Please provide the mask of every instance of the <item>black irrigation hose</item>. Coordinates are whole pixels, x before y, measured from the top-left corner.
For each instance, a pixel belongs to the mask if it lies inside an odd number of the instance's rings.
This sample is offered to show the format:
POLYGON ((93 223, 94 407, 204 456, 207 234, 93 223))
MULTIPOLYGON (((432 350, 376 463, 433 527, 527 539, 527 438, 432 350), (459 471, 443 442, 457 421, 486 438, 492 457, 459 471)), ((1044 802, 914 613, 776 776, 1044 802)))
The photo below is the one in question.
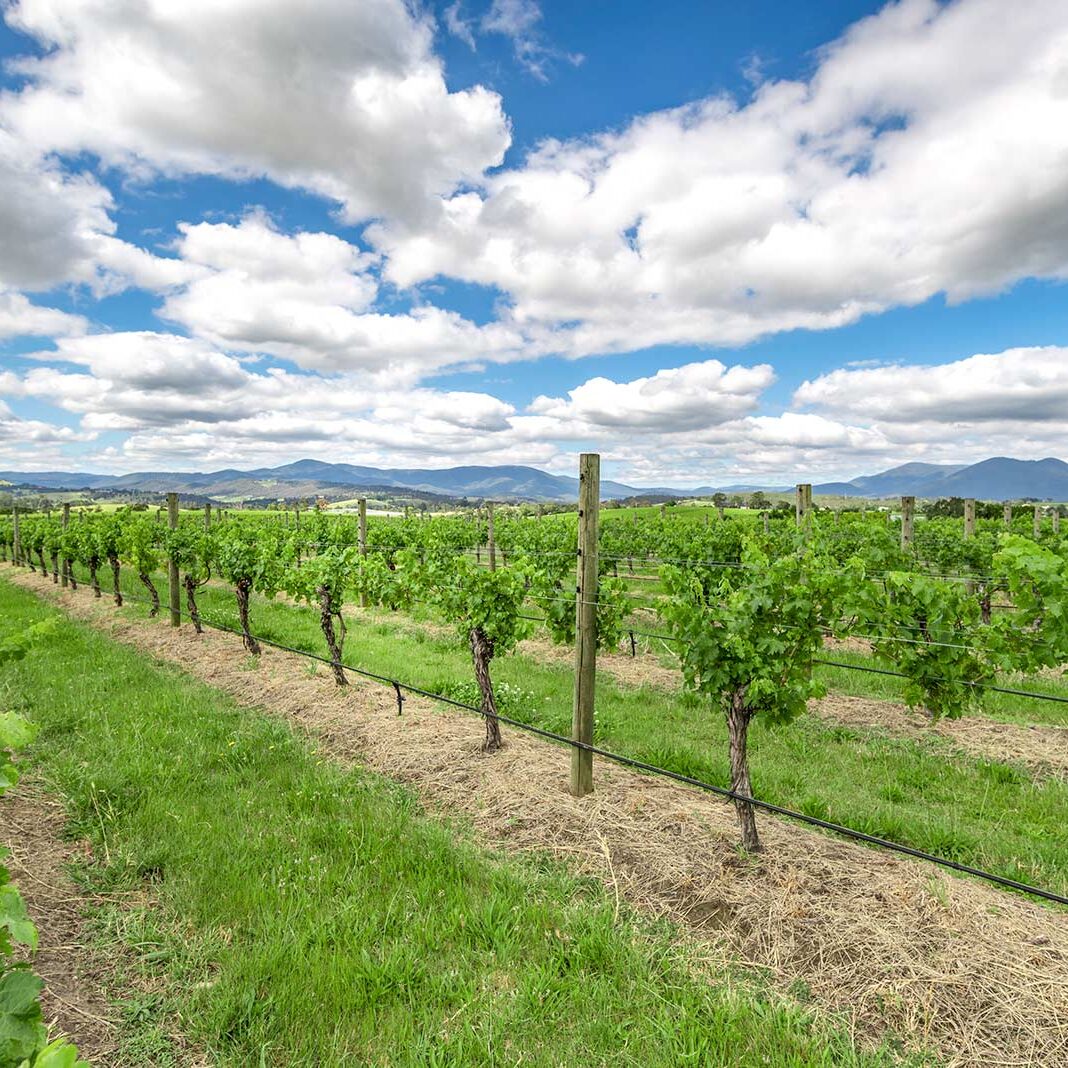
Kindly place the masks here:
MULTIPOLYGON (((1068 704, 1068 697, 1004 687, 977 681, 963 680, 949 680, 936 676, 931 676, 931 681, 940 682, 947 682, 956 681, 968 686, 1004 694, 1054 702, 1068 704)), ((906 674, 888 669, 857 665, 821 659, 813 659, 812 663, 821 665, 901 678, 909 678, 906 674)))
MULTIPOLYGON (((501 715, 488 715, 481 708, 394 678, 342 663, 343 670, 392 687, 397 697, 399 715, 403 705, 402 690, 489 718, 546 739, 587 752, 626 767, 656 775, 709 792, 726 800, 748 803, 759 809, 835 833, 851 839, 928 862, 1054 903, 1068 906, 1068 897, 886 839, 839 824, 808 815, 633 758, 501 715)), ((334 662, 327 657, 253 635, 260 642, 275 649, 330 665, 334 662)), ((240 630, 201 615, 201 621, 214 629, 240 636, 240 630)), ((144 599, 135 597, 131 600, 149 603, 144 599)))
MULTIPOLYGON (((477 706, 386 676, 342 663, 343 670, 392 686, 399 696, 402 690, 478 714, 546 739, 588 752, 623 766, 653 774, 712 793, 727 800, 744 802, 766 811, 882 848, 919 859, 1062 905, 1068 905, 1068 897, 1011 879, 829 821, 811 816, 676 772, 592 745, 500 714, 490 716, 477 706)), ((328 664, 334 663, 329 658, 292 647, 254 635, 262 643, 282 651, 328 664)), ((203 623, 239 636, 240 630, 201 617, 203 623)))

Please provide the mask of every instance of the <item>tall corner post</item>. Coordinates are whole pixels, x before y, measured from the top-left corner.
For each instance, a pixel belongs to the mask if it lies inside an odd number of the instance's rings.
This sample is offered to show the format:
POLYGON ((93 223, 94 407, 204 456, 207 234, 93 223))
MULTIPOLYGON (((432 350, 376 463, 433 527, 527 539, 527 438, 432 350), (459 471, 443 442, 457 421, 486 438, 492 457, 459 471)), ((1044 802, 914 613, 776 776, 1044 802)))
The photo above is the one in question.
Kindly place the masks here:
POLYGON ((902 549, 908 549, 912 544, 914 538, 915 496, 901 496, 901 523, 900 544, 902 549))
POLYGON ((974 537, 976 529, 976 499, 969 498, 964 500, 964 538, 970 538, 974 537))
MULTIPOLYGON (((181 622, 180 599, 180 579, 178 565, 173 551, 168 556, 169 609, 170 623, 171 627, 179 627, 181 622)), ((167 514, 168 528, 174 532, 178 526, 178 494, 170 491, 167 495, 167 514)))
MULTIPOLYGON (((367 554, 367 503, 366 498, 358 498, 358 550, 361 558, 366 558, 367 554)), ((369 605, 368 595, 365 591, 360 594, 360 607, 366 609, 369 605)))
MULTIPOLYGON (((576 609, 575 689, 573 711, 572 739, 584 745, 593 745, 595 695, 598 580, 598 540, 600 493, 600 454, 585 453, 580 456, 576 609)), ((593 754, 588 750, 575 747, 571 751, 570 792, 577 798, 593 792, 593 754)))
MULTIPOLYGON (((71 562, 68 556, 64 553, 61 560, 60 569, 61 587, 67 588, 69 584, 68 576, 71 569, 71 562)), ((62 529, 65 533, 69 527, 70 519, 70 506, 69 502, 64 502, 62 508, 62 529)))

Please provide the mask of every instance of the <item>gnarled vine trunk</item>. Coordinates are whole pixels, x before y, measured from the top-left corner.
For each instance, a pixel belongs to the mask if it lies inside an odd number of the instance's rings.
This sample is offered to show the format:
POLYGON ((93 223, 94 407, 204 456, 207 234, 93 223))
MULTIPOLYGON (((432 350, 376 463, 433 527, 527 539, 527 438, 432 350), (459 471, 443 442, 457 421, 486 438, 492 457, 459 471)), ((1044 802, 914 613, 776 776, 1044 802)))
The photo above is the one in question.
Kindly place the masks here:
POLYGON ((58 584, 59 580, 59 556, 58 552, 51 552, 52 576, 54 584, 58 584))
MULTIPOLYGON (((747 797, 753 797, 747 759, 747 733, 752 714, 745 702, 745 687, 739 687, 728 696, 725 710, 728 729, 732 791, 747 797)), ((761 848, 753 805, 747 801, 735 799, 735 806, 739 821, 743 847, 750 852, 759 852, 761 848)))
POLYGON ((348 681, 341 664, 342 650, 345 633, 344 622, 339 610, 335 612, 329 589, 324 586, 317 589, 321 610, 320 623, 331 657, 331 665, 336 683, 340 686, 347 685, 348 681), (335 631, 334 621, 336 615, 340 629, 340 640, 335 631))
POLYGON ((186 592, 188 613, 197 634, 203 634, 202 626, 197 604, 195 598, 196 589, 198 584, 191 575, 186 574, 183 579, 186 592))
POLYGON ((90 584, 95 598, 101 598, 101 591, 98 574, 98 570, 100 563, 99 557, 89 557, 88 566, 90 577, 90 584))
POLYGON ((109 554, 108 560, 112 572, 113 582, 113 595, 115 605, 119 607, 123 606, 123 599, 120 586, 120 563, 117 555, 109 554))
POLYGON ((470 643, 474 670, 481 697, 481 712, 485 719, 486 727, 486 735, 482 749, 487 752, 493 752, 501 748, 502 742, 499 723, 497 717, 498 712, 490 672, 490 663, 494 654, 494 646, 480 627, 474 627, 470 633, 470 643))
POLYGON ((235 591, 242 634, 243 643, 246 649, 250 654, 258 656, 262 652, 258 641, 252 636, 249 627, 249 597, 251 589, 251 579, 241 579, 235 585, 235 591))
POLYGON ((152 618, 158 615, 160 605, 160 601, 158 592, 150 577, 147 573, 139 572, 139 579, 148 591, 151 599, 152 606, 149 613, 149 617, 152 618))

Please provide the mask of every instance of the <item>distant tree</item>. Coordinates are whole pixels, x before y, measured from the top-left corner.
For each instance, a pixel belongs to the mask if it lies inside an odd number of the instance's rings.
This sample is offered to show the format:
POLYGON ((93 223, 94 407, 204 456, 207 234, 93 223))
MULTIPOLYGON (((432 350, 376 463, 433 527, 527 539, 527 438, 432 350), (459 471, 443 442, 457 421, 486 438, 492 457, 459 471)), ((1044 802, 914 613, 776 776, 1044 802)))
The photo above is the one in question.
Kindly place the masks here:
POLYGON ((766 494, 759 490, 752 493, 749 498, 748 504, 748 508, 760 511, 767 509, 770 505, 770 501, 766 494))

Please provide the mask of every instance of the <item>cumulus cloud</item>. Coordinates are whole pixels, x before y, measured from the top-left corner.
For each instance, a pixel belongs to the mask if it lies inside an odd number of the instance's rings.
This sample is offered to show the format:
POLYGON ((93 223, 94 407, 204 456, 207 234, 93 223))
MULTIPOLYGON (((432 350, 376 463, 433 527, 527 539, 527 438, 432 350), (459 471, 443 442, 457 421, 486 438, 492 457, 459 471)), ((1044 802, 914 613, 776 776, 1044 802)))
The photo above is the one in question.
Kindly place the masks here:
POLYGON ((29 84, 0 101, 0 121, 40 152, 92 153, 135 174, 213 174, 236 179, 263 175, 284 186, 309 189, 339 202, 350 221, 379 215, 418 216, 428 195, 446 193, 500 162, 511 136, 497 95, 480 87, 450 93, 439 61, 432 51, 433 28, 401 0, 324 0, 295 9, 287 0, 194 0, 178 5, 162 0, 131 4, 100 0, 18 0, 5 11, 8 23, 39 41, 45 54, 18 60, 16 68, 29 84))
POLYGON ((829 329, 892 306, 915 304, 941 292, 956 300, 996 290, 1024 277, 1064 278, 1068 272, 1068 167, 1068 15, 1060 0, 1034 0, 1006 20, 1001 0, 903 0, 860 22, 820 54, 816 71, 808 82, 763 82, 747 104, 722 96, 637 118, 624 129, 570 142, 546 141, 517 168, 491 174, 481 186, 440 200, 436 219, 413 227, 388 219, 368 232, 387 257, 386 277, 404 286, 440 274, 498 287, 512 296, 514 320, 555 329, 558 348, 572 355, 626 350, 659 342, 735 344, 784 329, 829 329))
POLYGON ((583 432, 596 428, 626 432, 686 433, 736 419, 755 409, 761 393, 774 381, 774 372, 769 365, 727 367, 717 359, 661 370, 654 375, 620 383, 601 377, 588 380, 568 393, 567 399, 538 396, 529 407, 532 413, 565 423, 572 420, 583 424, 583 432))
POLYGON ((374 372, 385 383, 410 384, 430 371, 484 359, 504 360, 524 354, 525 338, 504 322, 480 326, 453 312, 430 305, 417 306, 409 312, 383 312, 375 309, 379 281, 372 270, 379 259, 330 233, 282 234, 265 214, 255 211, 236 224, 222 223, 179 224, 181 236, 176 245, 182 267, 193 274, 189 284, 172 292, 164 302, 161 315, 222 347, 279 356, 310 370, 374 372))
POLYGON ((47 336, 60 333, 71 334, 83 333, 88 326, 83 317, 66 313, 56 309, 33 304, 22 294, 0 290, 0 339, 22 336, 47 336))
POLYGON ((1011 349, 997 354, 981 354, 944 364, 926 366, 898 364, 874 368, 840 369, 805 382, 794 393, 794 404, 836 413, 862 411, 870 418, 891 423, 913 423, 920 421, 985 423, 1018 420, 1030 422, 1063 421, 1068 407, 1068 347, 1049 346, 1011 349))

